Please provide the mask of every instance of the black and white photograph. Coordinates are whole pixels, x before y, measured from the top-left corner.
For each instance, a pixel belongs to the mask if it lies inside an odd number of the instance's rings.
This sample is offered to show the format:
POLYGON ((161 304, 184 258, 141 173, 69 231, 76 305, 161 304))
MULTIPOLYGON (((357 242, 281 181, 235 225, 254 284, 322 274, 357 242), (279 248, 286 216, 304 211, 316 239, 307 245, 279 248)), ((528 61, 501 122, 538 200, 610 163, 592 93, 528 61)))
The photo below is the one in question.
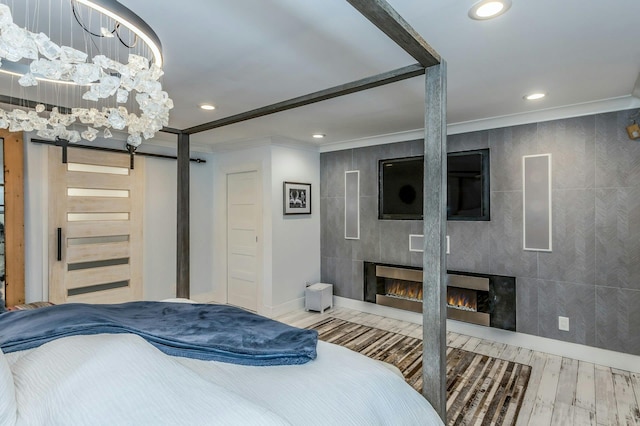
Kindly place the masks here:
POLYGON ((283 187, 284 209, 284 215, 307 214, 311 214, 311 184, 307 183, 288 182, 284 182, 283 187))

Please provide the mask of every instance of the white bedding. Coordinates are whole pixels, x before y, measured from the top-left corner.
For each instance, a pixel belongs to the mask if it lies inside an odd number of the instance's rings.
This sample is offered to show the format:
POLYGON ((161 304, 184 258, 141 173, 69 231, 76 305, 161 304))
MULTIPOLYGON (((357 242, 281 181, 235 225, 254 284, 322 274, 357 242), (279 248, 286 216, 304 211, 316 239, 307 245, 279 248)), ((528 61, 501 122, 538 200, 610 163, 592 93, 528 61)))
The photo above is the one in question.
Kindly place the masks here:
POLYGON ((374 361, 340 346, 319 342, 317 359, 306 364, 293 366, 253 367, 167 356, 136 335, 111 335, 74 336, 54 341, 35 349, 4 355, 13 374, 17 407, 16 425, 200 425, 208 424, 236 425, 335 425, 442 425, 441 421, 425 399, 391 371, 374 361))

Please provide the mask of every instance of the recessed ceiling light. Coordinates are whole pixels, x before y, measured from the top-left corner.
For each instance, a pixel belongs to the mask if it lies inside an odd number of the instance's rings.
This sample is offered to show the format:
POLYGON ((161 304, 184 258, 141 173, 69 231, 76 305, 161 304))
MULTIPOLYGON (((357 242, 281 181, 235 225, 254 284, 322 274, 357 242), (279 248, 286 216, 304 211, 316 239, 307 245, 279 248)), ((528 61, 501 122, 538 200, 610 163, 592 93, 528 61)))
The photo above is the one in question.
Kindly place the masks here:
POLYGON ((470 18, 477 20, 485 20, 494 18, 503 14, 511 7, 511 0, 483 0, 473 5, 468 14, 470 18))
POLYGON ((215 109, 215 106, 208 104, 202 104, 204 105, 200 105, 200 108, 204 110, 210 111, 215 109))
POLYGON ((539 92, 535 92, 537 93, 532 93, 524 96, 524 99, 529 100, 537 100, 545 97, 546 95, 545 93, 539 92))
POLYGON ((313 134, 312 137, 316 139, 321 139, 325 137, 325 134, 315 133, 317 134, 313 134))

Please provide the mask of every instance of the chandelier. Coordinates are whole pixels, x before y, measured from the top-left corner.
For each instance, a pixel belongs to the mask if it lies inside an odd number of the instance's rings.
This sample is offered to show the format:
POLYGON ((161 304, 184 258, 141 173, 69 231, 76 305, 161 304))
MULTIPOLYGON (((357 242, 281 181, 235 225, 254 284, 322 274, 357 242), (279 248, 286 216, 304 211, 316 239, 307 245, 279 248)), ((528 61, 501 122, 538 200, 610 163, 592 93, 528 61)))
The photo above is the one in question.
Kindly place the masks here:
POLYGON ((173 102, 162 88, 159 78, 163 75, 161 45, 155 33, 135 14, 114 0, 56 0, 28 0, 24 3, 11 1, 12 7, 0 2, 0 93, 8 94, 12 104, 35 106, 28 109, 15 108, 7 110, 0 108, 0 128, 16 131, 35 131, 38 136, 47 139, 61 139, 73 143, 82 140, 93 141, 99 136, 110 139, 113 130, 127 132, 127 144, 134 148, 167 125, 173 102), (15 16, 21 15, 24 21, 16 22, 15 16))

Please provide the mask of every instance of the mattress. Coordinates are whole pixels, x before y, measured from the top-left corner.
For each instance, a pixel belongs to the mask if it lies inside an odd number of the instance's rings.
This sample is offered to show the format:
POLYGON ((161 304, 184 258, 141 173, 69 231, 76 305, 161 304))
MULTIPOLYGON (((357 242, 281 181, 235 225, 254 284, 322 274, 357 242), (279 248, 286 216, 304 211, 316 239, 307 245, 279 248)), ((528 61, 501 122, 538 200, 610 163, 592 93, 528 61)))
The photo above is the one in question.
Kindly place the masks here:
POLYGON ((205 424, 246 425, 323 425, 330 424, 353 425, 442 425, 440 419, 427 401, 401 378, 379 363, 343 347, 318 341, 317 359, 302 365, 270 366, 248 366, 175 357, 164 354, 138 336, 126 334, 65 337, 48 343, 37 348, 4 355, 12 373, 17 409, 16 425, 147 425, 205 424))

